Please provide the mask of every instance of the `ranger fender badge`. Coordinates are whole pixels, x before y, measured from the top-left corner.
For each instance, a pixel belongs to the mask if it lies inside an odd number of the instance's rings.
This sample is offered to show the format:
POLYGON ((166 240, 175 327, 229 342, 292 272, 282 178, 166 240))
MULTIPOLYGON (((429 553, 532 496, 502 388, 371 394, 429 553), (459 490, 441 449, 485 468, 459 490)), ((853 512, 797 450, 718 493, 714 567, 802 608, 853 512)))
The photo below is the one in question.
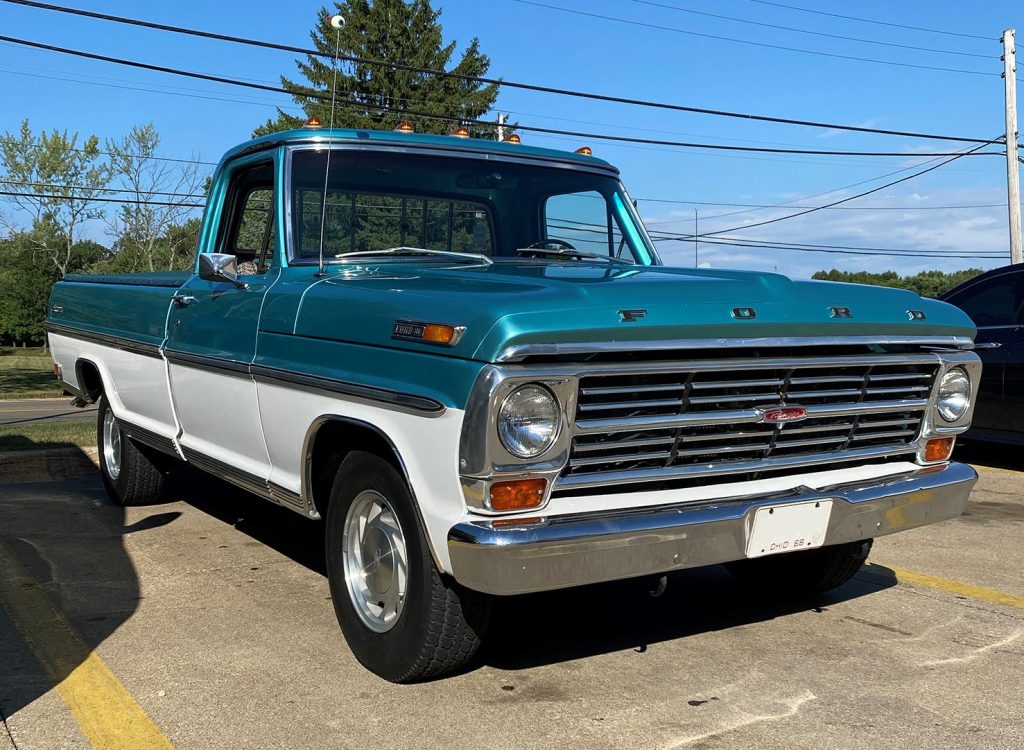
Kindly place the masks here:
POLYGON ((752 319, 756 318, 756 312, 754 308, 748 307, 737 307, 732 309, 732 317, 739 319, 752 319))
POLYGON ((925 320, 927 315, 922 311, 918 310, 907 310, 908 316, 910 321, 925 320))
POLYGON ((849 307, 841 306, 831 306, 829 308, 830 314, 832 318, 852 318, 853 316, 849 307))
POLYGON ((759 414, 761 422, 776 424, 786 423, 803 420, 807 417, 807 408, 799 406, 781 406, 776 408, 760 409, 757 410, 759 414))
POLYGON ((647 313, 647 309, 622 309, 617 311, 621 322, 636 322, 646 317, 647 313))

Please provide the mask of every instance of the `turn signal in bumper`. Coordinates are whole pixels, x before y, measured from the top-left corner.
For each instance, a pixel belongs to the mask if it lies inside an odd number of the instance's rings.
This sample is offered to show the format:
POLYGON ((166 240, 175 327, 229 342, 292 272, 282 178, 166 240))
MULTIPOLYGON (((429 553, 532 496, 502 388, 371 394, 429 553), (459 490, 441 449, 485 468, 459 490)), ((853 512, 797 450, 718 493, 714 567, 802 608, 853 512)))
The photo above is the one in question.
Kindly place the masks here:
POLYGON ((953 450, 955 438, 949 437, 932 439, 928 440, 925 447, 925 462, 936 462, 948 460, 953 450))
POLYGON ((490 509, 497 511, 512 511, 529 509, 538 507, 543 504, 547 483, 546 479, 527 479, 521 480, 493 483, 490 489, 490 509))

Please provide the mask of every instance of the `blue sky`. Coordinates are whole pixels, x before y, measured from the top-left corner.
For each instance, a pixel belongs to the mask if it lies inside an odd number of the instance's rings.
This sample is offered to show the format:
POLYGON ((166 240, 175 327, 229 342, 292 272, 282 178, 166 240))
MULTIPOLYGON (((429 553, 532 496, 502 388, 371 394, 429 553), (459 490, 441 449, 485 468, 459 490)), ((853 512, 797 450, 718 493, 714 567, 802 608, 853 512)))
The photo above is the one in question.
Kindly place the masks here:
MULTIPOLYGON (((894 129, 994 138, 1004 130, 999 36, 1004 28, 1017 27, 1024 41, 1024 4, 1011 1, 972 3, 784 0, 785 4, 903 24, 988 36, 986 40, 920 32, 801 12, 753 0, 541 0, 537 2, 636 22, 606 20, 508 0, 437 0, 446 36, 464 46, 475 35, 492 61, 491 73, 511 79, 719 109, 894 129), (754 46, 643 26, 639 23, 850 56, 996 73, 972 75, 855 61, 754 46), (663 5, 831 34, 945 50, 928 52, 827 38, 687 13, 663 5)), ((793 209, 765 209, 725 216, 742 208, 667 204, 650 199, 734 203, 774 204, 829 191, 924 162, 915 151, 960 149, 963 144, 869 135, 662 111, 504 89, 498 107, 523 124, 650 137, 743 145, 907 152, 906 158, 713 154, 684 149, 592 142, 595 153, 616 163, 651 228, 690 233, 696 207, 702 233, 782 216, 793 209)), ((34 128, 64 128, 118 138, 134 124, 153 121, 162 135, 164 155, 215 160, 274 112, 273 104, 291 104, 286 97, 93 62, 0 43, 0 130, 14 130, 26 116, 34 128)), ((0 27, 6 35, 183 68, 272 83, 296 70, 290 54, 183 37, 0 3, 0 27)), ((827 210, 730 235, 755 240, 897 248, 904 251, 953 250, 964 253, 1008 252, 1006 208, 997 207, 960 210, 827 210)), ((76 0, 84 8, 306 47, 320 2, 208 2, 184 0, 169 4, 76 0)), ((906 207, 993 204, 1006 202, 1005 160, 992 156, 968 158, 848 205, 906 207)), ((822 268, 912 271, 1002 265, 1000 259, 938 259, 839 255, 701 245, 698 262, 712 266, 777 270, 800 278, 822 268)), ((693 243, 663 243, 662 254, 670 264, 693 265, 693 243)), ((523 133, 528 143, 570 149, 583 145, 579 139, 523 133)), ((885 183, 880 180, 798 203, 816 205, 885 183)), ((102 226, 91 229, 102 240, 102 226)))

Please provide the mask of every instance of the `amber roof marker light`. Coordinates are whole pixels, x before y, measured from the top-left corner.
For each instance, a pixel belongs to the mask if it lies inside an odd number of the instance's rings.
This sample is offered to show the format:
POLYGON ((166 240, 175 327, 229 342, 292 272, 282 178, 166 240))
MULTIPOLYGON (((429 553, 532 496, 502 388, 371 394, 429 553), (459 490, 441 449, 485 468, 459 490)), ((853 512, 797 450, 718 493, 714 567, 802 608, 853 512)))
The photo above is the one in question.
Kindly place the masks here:
POLYGON ((403 120, 398 123, 394 129, 395 132, 408 133, 415 133, 415 129, 412 123, 407 120, 403 120))
POLYGON ((502 141, 503 142, 515 144, 521 144, 521 137, 515 133, 511 133, 503 138, 502 141))
POLYGON ((312 116, 305 122, 305 127, 311 129, 318 129, 322 127, 322 123, 320 119, 316 116, 312 116))
POLYGON ((593 154, 592 148, 588 146, 584 146, 575 150, 575 153, 578 154, 588 156, 592 156, 593 154))
POLYGON ((459 125, 452 130, 450 134, 455 137, 462 138, 470 138, 470 132, 468 128, 464 125, 459 125))

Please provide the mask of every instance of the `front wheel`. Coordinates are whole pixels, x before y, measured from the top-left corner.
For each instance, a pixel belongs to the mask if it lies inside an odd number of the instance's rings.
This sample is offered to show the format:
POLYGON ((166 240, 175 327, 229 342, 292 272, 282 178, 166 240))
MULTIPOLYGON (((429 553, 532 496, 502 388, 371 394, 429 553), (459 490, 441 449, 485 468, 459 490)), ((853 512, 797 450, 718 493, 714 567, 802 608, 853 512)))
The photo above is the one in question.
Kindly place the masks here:
POLYGON ((434 563, 405 481, 392 465, 376 455, 355 451, 344 459, 334 482, 326 522, 326 552, 328 577, 335 611, 346 639, 356 658, 369 670, 391 682, 412 682, 452 672, 469 662, 479 648, 490 613, 490 597, 469 590, 442 576, 434 563))
POLYGON ((822 592, 838 587, 852 578, 865 562, 871 549, 873 540, 869 539, 856 542, 827 546, 805 551, 787 553, 726 563, 726 568, 743 585, 757 591, 772 594, 803 596, 822 592))
POLYGON ((163 490, 164 474, 143 450, 124 434, 118 420, 110 406, 106 396, 101 396, 98 403, 97 418, 97 441, 101 474, 104 485, 111 498, 119 505, 125 507, 155 502, 163 490))

